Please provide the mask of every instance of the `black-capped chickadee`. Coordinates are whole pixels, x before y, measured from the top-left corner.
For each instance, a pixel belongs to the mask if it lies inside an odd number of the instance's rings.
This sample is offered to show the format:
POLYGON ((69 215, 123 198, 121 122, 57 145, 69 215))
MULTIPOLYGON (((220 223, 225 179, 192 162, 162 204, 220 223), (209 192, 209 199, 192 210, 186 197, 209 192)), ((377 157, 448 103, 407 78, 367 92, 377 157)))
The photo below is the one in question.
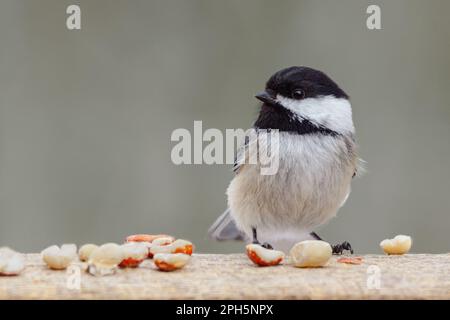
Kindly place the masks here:
MULTIPOLYGON (((297 242, 309 238, 321 239, 313 230, 331 219, 348 198, 351 182, 357 171, 358 159, 356 151, 355 134, 349 97, 337 84, 321 71, 306 67, 290 67, 277 72, 267 81, 265 91, 255 96, 262 103, 258 118, 253 125, 256 130, 279 129, 279 163, 277 172, 272 175, 261 175, 258 164, 241 164, 236 167, 236 173, 227 190, 229 208, 219 217, 209 230, 210 236, 217 240, 241 239, 261 243, 266 247, 273 247, 285 251, 297 242)), ((339 254, 345 249, 353 252, 349 242, 333 246, 333 252, 339 254)))

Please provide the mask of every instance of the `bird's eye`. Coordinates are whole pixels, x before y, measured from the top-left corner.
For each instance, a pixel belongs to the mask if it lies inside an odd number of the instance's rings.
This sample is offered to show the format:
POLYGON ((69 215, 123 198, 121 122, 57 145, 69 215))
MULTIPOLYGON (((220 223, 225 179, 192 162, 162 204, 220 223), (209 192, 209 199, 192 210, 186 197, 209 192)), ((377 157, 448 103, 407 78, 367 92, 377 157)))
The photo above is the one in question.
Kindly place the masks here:
POLYGON ((303 99, 305 96, 305 91, 302 89, 295 89, 292 93, 292 98, 295 99, 303 99))

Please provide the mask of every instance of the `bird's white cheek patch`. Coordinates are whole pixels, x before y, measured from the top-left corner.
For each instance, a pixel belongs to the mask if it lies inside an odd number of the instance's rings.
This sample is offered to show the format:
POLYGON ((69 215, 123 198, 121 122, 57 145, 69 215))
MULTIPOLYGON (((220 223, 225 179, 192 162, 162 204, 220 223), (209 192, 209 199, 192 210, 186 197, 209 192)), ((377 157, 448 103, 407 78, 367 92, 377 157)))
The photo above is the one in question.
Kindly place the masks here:
POLYGON ((301 100, 295 100, 278 95, 277 100, 282 106, 291 111, 298 117, 307 119, 316 124, 321 125, 340 133, 354 133, 354 127, 352 119, 352 113, 351 106, 348 100, 343 98, 337 98, 333 96, 325 96, 314 98, 309 98, 301 100))

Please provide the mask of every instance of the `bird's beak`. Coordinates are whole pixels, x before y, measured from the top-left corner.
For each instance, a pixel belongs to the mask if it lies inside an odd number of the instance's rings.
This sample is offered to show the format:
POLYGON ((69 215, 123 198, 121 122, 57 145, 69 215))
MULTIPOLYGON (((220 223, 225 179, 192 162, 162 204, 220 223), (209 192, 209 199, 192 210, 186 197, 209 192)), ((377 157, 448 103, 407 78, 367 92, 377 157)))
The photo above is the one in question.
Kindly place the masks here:
POLYGON ((255 98, 265 103, 272 105, 277 105, 278 103, 275 98, 265 91, 264 91, 260 93, 259 92, 256 96, 255 94, 255 98))

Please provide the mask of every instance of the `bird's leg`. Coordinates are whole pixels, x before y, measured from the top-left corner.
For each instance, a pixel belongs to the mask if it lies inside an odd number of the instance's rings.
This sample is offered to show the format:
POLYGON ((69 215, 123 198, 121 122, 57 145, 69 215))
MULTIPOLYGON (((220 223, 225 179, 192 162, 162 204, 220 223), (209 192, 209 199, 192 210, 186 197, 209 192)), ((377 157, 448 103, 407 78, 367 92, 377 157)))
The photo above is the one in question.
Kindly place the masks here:
POLYGON ((252 227, 252 231, 253 239, 252 243, 255 244, 260 244, 258 240, 257 239, 257 231, 255 227, 252 227))
MULTIPOLYGON (((345 250, 350 251, 351 254, 355 253, 354 252, 349 242, 345 241, 343 243, 334 245, 331 245, 332 249, 332 253, 336 255, 341 255, 345 250)), ((315 239, 317 240, 321 240, 323 239, 314 232, 313 231, 310 235, 315 239)))
MULTIPOLYGON (((252 243, 255 244, 260 244, 260 243, 257 238, 257 231, 255 227, 252 227, 252 231, 253 239, 252 243)), ((273 249, 273 247, 268 243, 266 242, 261 245, 261 246, 267 249, 273 249)))
POLYGON ((317 233, 313 232, 311 232, 310 235, 316 240, 322 240, 322 239, 317 233))

